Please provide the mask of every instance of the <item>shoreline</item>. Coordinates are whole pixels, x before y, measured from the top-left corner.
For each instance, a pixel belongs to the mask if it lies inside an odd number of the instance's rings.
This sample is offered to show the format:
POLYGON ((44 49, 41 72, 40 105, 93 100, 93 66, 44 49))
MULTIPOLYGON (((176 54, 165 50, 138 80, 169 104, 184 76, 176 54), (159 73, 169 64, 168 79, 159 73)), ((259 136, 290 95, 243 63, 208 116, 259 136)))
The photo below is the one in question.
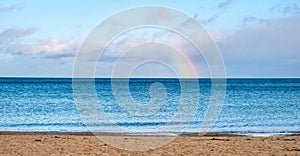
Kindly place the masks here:
POLYGON ((235 133, 223 132, 225 133, 219 132, 198 133, 194 132, 190 133, 162 133, 157 134, 144 132, 138 133, 124 133, 104 132, 34 132, 14 131, 0 131, 0 136, 3 135, 63 135, 84 136, 133 136, 138 136, 145 137, 149 136, 158 137, 162 136, 171 137, 185 137, 183 136, 192 137, 237 137, 235 136, 244 137, 278 137, 283 136, 281 137, 288 136, 300 136, 300 132, 290 133, 270 133, 262 132, 242 133, 235 133), (279 135, 246 135, 248 134, 281 134, 279 135))
POLYGON ((221 133, 215 132, 205 133, 203 136, 203 133, 181 133, 177 135, 177 134, 175 133, 169 133, 172 134, 176 134, 176 135, 168 135, 168 133, 160 133, 156 135, 149 133, 123 133, 105 132, 63 132, 29 132, 11 131, 0 131, 0 135, 65 135, 84 136, 93 136, 97 135, 98 136, 143 136, 141 137, 148 136, 158 136, 156 137, 163 136, 179 137, 184 136, 199 136, 197 137, 206 136, 220 136, 218 137, 224 136, 228 136, 226 137, 233 136, 244 136, 242 135, 226 133, 221 133))
POLYGON ((92 155, 163 155, 300 155, 300 135, 290 136, 255 137, 251 136, 230 135, 217 133, 209 133, 203 136, 194 134, 192 135, 182 135, 178 137, 166 136, 137 136, 119 135, 108 133, 99 133, 100 137, 106 139, 106 142, 90 133, 70 133, 18 132, 2 132, 0 134, 0 155, 92 155), (172 139, 168 143, 157 146, 159 148, 153 148, 145 150, 131 151, 127 149, 132 149, 136 148, 137 143, 141 143, 143 147, 154 145, 168 139, 172 139), (122 148, 117 148, 112 142, 123 143, 122 148))

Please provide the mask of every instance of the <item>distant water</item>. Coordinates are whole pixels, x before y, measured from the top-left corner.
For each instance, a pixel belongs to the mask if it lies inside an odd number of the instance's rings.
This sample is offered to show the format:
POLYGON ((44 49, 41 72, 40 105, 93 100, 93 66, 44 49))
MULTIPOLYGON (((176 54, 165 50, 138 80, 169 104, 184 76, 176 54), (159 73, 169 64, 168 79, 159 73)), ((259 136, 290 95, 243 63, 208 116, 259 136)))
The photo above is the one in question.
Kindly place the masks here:
MULTIPOLYGON (((225 102, 220 115, 210 132, 236 133, 247 135, 263 135, 263 136, 292 134, 300 132, 300 79, 228 79, 225 102)), ((88 131, 80 117, 74 101, 72 86, 72 79, 64 78, 0 78, 0 131, 51 132, 84 132, 88 131)), ((146 132, 167 124, 173 125, 172 133, 176 133, 176 128, 184 125, 187 123, 173 122, 171 119, 178 109, 181 94, 180 83, 178 79, 130 79, 129 88, 132 96, 135 101, 142 105, 146 103, 151 99, 148 90, 152 83, 157 82, 164 84, 167 92, 167 101, 161 108, 157 115, 145 117, 133 117, 118 105, 112 93, 111 83, 111 79, 96 79, 96 88, 99 105, 102 106, 108 118, 112 120, 115 125, 129 130, 133 132, 146 132)), ((209 101, 211 86, 211 79, 199 79, 200 91, 199 105, 195 115, 194 120, 190 122, 186 132, 198 132, 206 112, 209 101)), ((99 131, 104 132, 110 132, 108 127, 113 125, 105 123, 96 123, 92 126, 98 127, 99 131)), ((98 114, 91 114, 91 116, 98 114)))

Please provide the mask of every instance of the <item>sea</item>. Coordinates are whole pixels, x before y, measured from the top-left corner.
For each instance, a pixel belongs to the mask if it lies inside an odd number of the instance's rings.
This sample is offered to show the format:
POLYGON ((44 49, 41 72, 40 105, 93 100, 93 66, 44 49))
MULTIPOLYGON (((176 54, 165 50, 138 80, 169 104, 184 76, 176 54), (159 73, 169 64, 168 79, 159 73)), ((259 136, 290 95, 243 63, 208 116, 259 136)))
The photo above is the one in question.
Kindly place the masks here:
MULTIPOLYGON (((252 136, 274 136, 283 135, 300 134, 300 79, 296 78, 250 79, 225 79, 225 86, 224 99, 211 99, 213 87, 211 79, 184 79, 184 81, 189 81, 196 82, 199 86, 198 90, 182 90, 182 79, 160 78, 142 78, 118 79, 119 84, 126 82, 124 87, 129 89, 119 89, 119 96, 122 96, 123 101, 118 101, 112 87, 113 79, 108 78, 82 79, 82 86, 91 81, 95 86, 89 89, 94 91, 95 95, 87 95, 91 92, 82 92, 86 97, 93 97, 98 100, 93 102, 101 109, 92 111, 82 109, 82 106, 75 102, 78 95, 74 95, 74 85, 71 78, 0 78, 0 131, 27 132, 88 132, 92 130, 99 132, 105 132, 120 133, 127 132, 133 134, 156 135, 160 134, 171 135, 205 132, 237 134, 252 136), (145 108, 155 105, 155 101, 162 102, 157 110, 148 114, 132 114, 128 107, 124 107, 120 102, 127 103, 127 99, 133 101, 133 106, 136 105, 138 109, 145 108), (196 103, 190 112, 182 112, 181 108, 189 108, 192 101, 186 100, 182 100, 182 97, 197 97, 196 103), (203 124, 211 110, 215 114, 211 126, 203 130, 203 124), (165 90, 157 90, 158 94, 152 95, 149 89, 154 84, 160 84, 165 90), (164 100, 153 100, 151 105, 148 104, 155 95, 163 95, 164 100), (216 100, 222 103, 218 108, 210 107, 216 100), (179 115, 181 120, 174 116, 179 115)), ((86 108, 89 108, 89 98, 86 98, 86 108)))

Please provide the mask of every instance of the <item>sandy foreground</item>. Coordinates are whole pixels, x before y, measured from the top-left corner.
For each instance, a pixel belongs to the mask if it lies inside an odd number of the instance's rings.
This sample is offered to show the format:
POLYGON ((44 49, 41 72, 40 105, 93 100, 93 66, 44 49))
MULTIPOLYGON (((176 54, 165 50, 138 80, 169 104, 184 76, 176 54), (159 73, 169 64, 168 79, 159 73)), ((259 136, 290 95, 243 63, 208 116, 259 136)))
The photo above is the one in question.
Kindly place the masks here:
POLYGON ((172 137, 136 136, 125 136, 101 134, 101 140, 95 136, 89 133, 65 133, 59 134, 37 133, 26 133, 4 132, 0 132, 0 155, 300 155, 300 135, 295 136, 263 137, 249 137, 233 135, 215 134, 211 134, 204 136, 193 135, 185 136, 181 136, 177 138, 172 137), (147 148, 165 143, 164 142, 172 141, 171 142, 161 147, 144 151, 129 151, 124 149, 131 149, 144 150, 141 148, 147 148), (116 146, 121 147, 121 148, 114 147, 116 146))

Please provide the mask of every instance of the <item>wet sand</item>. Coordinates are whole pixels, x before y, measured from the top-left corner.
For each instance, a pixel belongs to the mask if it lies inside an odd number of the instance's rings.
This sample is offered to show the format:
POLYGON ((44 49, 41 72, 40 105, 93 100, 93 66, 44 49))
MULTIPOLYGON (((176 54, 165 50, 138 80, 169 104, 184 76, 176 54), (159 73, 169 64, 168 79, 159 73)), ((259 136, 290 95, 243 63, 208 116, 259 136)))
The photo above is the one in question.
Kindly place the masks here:
POLYGON ((155 141, 161 139, 175 139, 168 144, 158 148, 145 151, 130 151, 114 147, 110 143, 101 141, 96 137, 90 133, 36 133, 14 132, 0 132, 0 155, 300 155, 300 135, 288 136, 264 137, 251 137, 223 134, 210 134, 203 136, 198 136, 197 134, 189 135, 185 135, 175 138, 164 136, 128 136, 103 133, 97 134, 117 142, 125 141, 127 147, 131 147, 132 141, 148 142, 155 144, 155 141))

